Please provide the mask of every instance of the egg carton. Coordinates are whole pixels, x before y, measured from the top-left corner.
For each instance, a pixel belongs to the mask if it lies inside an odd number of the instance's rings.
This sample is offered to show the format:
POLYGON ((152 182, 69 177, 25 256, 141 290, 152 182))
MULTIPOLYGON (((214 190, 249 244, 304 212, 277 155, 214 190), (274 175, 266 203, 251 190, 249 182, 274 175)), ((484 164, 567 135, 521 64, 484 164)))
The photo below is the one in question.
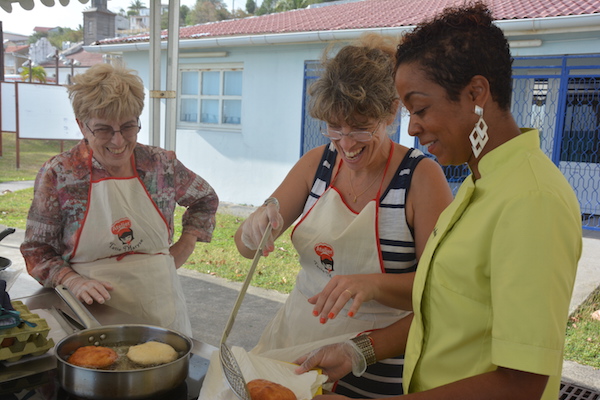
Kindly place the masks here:
POLYGON ((11 302, 14 309, 19 312, 22 319, 35 324, 34 328, 22 322, 19 326, 7 329, 0 329, 0 360, 11 362, 19 361, 23 356, 28 355, 38 356, 43 354, 55 346, 52 338, 48 338, 50 328, 46 320, 33 313, 20 301, 15 300, 11 302))

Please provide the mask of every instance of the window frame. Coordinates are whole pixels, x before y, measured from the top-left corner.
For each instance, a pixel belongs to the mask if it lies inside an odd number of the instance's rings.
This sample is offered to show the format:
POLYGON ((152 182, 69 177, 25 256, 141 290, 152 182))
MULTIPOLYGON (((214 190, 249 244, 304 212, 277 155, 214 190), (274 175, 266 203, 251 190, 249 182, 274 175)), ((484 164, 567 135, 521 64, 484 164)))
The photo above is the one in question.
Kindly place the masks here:
MULTIPOLYGON (((243 63, 190 63, 188 64, 180 64, 179 69, 179 83, 177 101, 177 127, 181 129, 188 129, 239 132, 242 130, 243 119, 237 124, 232 124, 222 123, 223 103, 226 100, 239 100, 243 105, 243 63), (203 99, 219 100, 219 122, 215 124, 213 123, 201 123, 201 104, 203 99), (223 94, 224 84, 224 72, 242 72, 241 95, 227 95, 223 94), (219 81, 219 95, 202 95, 201 91, 202 87, 202 72, 220 72, 219 81), (181 120, 180 113, 182 108, 181 105, 183 99, 196 99, 198 103, 198 117, 197 122, 190 122, 181 120), (183 93, 182 87, 183 79, 182 77, 184 72, 194 72, 198 73, 198 94, 188 95, 183 93)), ((239 115, 241 120, 242 109, 239 115)))

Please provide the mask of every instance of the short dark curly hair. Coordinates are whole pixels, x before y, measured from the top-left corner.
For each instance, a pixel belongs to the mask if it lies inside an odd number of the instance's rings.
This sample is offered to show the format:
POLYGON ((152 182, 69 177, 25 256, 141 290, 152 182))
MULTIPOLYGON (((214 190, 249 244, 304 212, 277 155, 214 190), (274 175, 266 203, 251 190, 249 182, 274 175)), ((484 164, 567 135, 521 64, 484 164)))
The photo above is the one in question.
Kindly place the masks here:
POLYGON ((429 78, 444 88, 450 100, 457 101, 461 90, 466 86, 473 76, 482 75, 489 81, 492 98, 503 110, 510 110, 512 91, 512 60, 508 42, 501 29, 494 25, 491 12, 485 4, 479 1, 459 6, 449 7, 431 20, 421 23, 412 31, 406 34, 397 48, 395 71, 401 64, 412 63, 420 64, 429 78))

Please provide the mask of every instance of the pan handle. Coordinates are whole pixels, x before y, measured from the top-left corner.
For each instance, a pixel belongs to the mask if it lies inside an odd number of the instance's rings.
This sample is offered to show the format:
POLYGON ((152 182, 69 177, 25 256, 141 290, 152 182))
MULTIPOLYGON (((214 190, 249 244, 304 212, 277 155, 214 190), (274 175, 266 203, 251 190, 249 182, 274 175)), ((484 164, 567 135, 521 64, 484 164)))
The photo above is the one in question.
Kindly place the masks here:
POLYGON ((16 231, 15 228, 7 228, 0 232, 0 241, 4 239, 7 236, 15 232, 16 231))
POLYGON ((98 321, 89 311, 68 289, 68 288, 62 285, 58 285, 54 288, 58 295, 62 298, 81 321, 86 328, 93 328, 101 326, 101 325, 98 321))

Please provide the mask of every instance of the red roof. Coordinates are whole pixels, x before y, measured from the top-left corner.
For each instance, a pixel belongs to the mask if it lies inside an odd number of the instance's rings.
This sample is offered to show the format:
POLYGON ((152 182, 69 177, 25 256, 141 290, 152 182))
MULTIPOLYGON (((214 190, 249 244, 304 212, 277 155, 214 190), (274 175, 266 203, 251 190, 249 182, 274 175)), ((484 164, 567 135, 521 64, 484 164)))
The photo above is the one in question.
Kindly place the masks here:
POLYGON ((4 52, 7 53, 17 53, 22 51, 23 50, 27 50, 29 47, 29 45, 22 45, 20 46, 9 46, 5 48, 4 52))
POLYGON ((76 60, 80 62, 80 67, 89 67, 96 64, 103 62, 103 55, 99 53, 91 53, 82 49, 75 53, 66 56, 67 59, 72 59, 76 60))
MULTIPOLYGON (((448 6, 464 4, 464 0, 365 0, 361 1, 323 5, 319 7, 303 9, 233 20, 227 20, 180 28, 180 39, 193 39, 206 37, 251 35, 319 31, 413 26, 422 21, 430 18, 448 6)), ((596 0, 486 0, 496 20, 540 18, 592 14, 600 13, 600 1, 596 0)), ((98 43, 104 44, 149 41, 148 33, 135 36, 102 40, 98 43)), ((163 37, 168 31, 162 31, 163 37)))
POLYGON ((46 33, 52 30, 53 29, 55 29, 55 27, 41 27, 37 26, 34 28, 34 32, 39 32, 46 33))
MULTIPOLYGON (((86 67, 90 67, 93 65, 103 62, 103 54, 99 53, 91 53, 81 49, 80 50, 65 57, 67 59, 71 59, 79 61, 80 64, 74 68, 86 67)), ((45 60, 39 64, 47 68, 56 67, 56 60, 45 60)), ((62 61, 59 61, 59 67, 61 68, 70 67, 65 65, 62 61)))

